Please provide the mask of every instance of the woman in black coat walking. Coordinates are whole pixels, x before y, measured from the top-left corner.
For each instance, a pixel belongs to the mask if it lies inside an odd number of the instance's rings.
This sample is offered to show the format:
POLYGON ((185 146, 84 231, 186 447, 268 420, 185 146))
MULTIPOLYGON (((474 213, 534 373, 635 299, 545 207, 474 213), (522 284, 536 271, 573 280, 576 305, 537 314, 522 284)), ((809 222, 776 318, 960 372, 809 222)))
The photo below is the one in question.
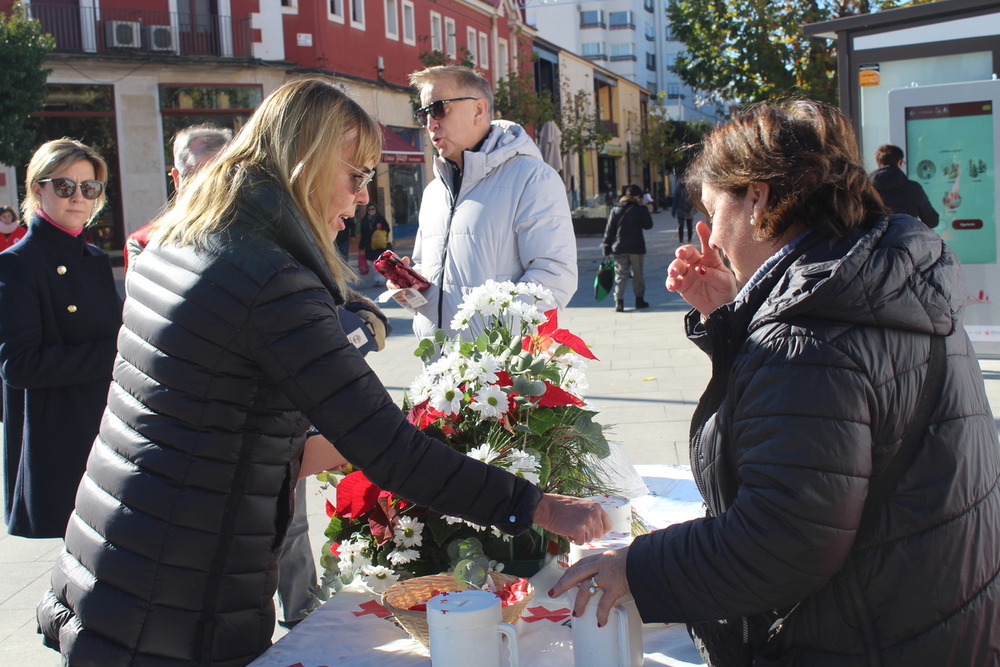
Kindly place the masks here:
MULTIPOLYGON (((391 249, 390 236, 390 226, 387 220, 378 210, 374 203, 369 202, 366 206, 365 215, 359 218, 359 251, 363 251, 369 263, 374 262, 386 249, 391 249)), ((373 272, 375 276, 374 286, 382 285, 382 279, 378 272, 373 272)))
POLYGON ((105 205, 106 163, 93 150, 77 141, 62 138, 42 145, 29 162, 23 216, 30 220, 29 231, 21 242, 0 254, 0 374, 4 380, 5 518, 9 534, 37 538, 63 537, 74 500, 106 403, 123 307, 108 258, 99 248, 84 241, 84 228, 105 205))
POLYGON ((645 287, 643 265, 646 251, 643 230, 652 229, 653 223, 650 213, 643 200, 643 192, 636 184, 630 184, 624 188, 624 192, 619 202, 610 210, 602 247, 605 256, 613 253, 615 265, 615 288, 616 312, 624 311, 624 297, 627 282, 631 276, 636 309, 644 309, 650 305, 644 300, 645 287))
POLYGON ((332 243, 344 220, 368 201, 367 186, 382 148, 380 126, 333 82, 311 77, 288 82, 269 96, 215 161, 204 167, 153 229, 149 246, 127 276, 128 295, 108 406, 66 534, 66 552, 56 561, 51 589, 38 606, 38 621, 46 644, 63 652, 63 665, 131 665, 243 667, 267 649, 274 631, 277 564, 294 510, 293 490, 299 477, 350 462, 381 488, 437 510, 520 534, 535 522, 580 541, 602 535, 611 523, 595 503, 548 494, 523 479, 477 461, 429 437, 410 424, 345 333, 338 316, 350 271, 332 243))

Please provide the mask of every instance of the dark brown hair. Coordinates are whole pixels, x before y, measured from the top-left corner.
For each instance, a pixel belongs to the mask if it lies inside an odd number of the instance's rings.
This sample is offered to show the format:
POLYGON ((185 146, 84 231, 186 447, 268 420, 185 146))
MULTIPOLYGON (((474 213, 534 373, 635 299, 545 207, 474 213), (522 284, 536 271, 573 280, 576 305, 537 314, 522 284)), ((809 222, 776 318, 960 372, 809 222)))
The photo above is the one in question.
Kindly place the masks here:
POLYGON ((876 151, 875 155, 878 166, 896 166, 900 164, 904 157, 902 149, 895 145, 887 144, 879 147, 876 151))
POLYGON ((765 182, 771 187, 767 207, 755 227, 758 240, 777 240, 796 223, 838 237, 885 212, 881 199, 867 178, 852 127, 845 116, 835 106, 802 98, 754 105, 714 128, 705 138, 702 149, 689 168, 685 177, 692 201, 702 209, 701 186, 707 184, 736 196, 744 197, 751 182, 765 182))

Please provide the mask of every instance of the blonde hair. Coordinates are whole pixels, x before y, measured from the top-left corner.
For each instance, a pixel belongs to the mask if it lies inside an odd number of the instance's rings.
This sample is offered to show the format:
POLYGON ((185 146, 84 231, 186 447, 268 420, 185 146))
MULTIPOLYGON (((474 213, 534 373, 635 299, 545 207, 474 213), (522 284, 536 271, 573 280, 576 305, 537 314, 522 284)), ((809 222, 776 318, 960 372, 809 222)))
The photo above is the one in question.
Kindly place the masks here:
POLYGON ((90 224, 106 204, 106 184, 108 176, 108 168, 102 157, 90 147, 74 139, 62 138, 45 143, 36 150, 29 163, 26 176, 26 195, 21 205, 22 218, 28 220, 33 216, 36 210, 41 208, 41 203, 32 186, 40 180, 56 177, 80 160, 90 160, 95 172, 95 179, 105 183, 105 187, 99 197, 94 202, 87 224, 90 224))
POLYGON ((325 78, 307 77, 287 82, 267 97, 236 136, 217 157, 195 174, 191 183, 180 192, 175 206, 156 223, 151 234, 151 241, 177 245, 204 245, 208 238, 228 226, 235 217, 241 191, 261 176, 268 178, 289 194, 311 230, 315 241, 339 288, 343 291, 353 272, 335 249, 333 236, 327 222, 328 208, 342 156, 353 164, 374 164, 381 154, 382 135, 377 123, 337 85, 325 78), (355 155, 344 154, 356 145, 355 155))
POLYGON ((485 99, 488 105, 487 112, 487 118, 493 118, 494 100, 492 88, 483 74, 477 70, 457 65, 447 65, 430 67, 423 70, 412 72, 409 76, 409 83, 418 90, 418 96, 425 86, 437 80, 444 79, 449 79, 465 91, 478 98, 485 99))

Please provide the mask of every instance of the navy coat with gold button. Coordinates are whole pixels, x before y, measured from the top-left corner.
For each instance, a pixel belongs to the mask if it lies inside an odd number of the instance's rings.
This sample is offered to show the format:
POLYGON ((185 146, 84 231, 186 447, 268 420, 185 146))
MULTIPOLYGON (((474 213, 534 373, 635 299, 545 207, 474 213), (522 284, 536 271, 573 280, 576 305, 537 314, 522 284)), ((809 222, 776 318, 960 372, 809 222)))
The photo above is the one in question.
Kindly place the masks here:
POLYGON ((122 300, 118 293, 108 256, 95 246, 68 234, 36 216, 22 242, 0 254, 0 374, 4 382, 4 467, 5 485, 4 514, 9 534, 40 538, 62 537, 75 500, 76 491, 106 404, 121 322, 122 300))

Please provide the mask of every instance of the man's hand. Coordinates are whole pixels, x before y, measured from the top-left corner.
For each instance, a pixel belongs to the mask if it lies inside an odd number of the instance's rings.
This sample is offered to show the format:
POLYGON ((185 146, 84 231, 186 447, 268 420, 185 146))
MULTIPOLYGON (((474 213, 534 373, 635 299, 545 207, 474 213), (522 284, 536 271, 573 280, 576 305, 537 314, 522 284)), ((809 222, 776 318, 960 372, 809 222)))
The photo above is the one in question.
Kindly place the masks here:
POLYGON ((601 537, 612 529, 611 519, 599 504, 591 500, 554 494, 545 494, 536 509, 534 517, 535 524, 553 533, 567 537, 576 544, 582 544, 601 537))

